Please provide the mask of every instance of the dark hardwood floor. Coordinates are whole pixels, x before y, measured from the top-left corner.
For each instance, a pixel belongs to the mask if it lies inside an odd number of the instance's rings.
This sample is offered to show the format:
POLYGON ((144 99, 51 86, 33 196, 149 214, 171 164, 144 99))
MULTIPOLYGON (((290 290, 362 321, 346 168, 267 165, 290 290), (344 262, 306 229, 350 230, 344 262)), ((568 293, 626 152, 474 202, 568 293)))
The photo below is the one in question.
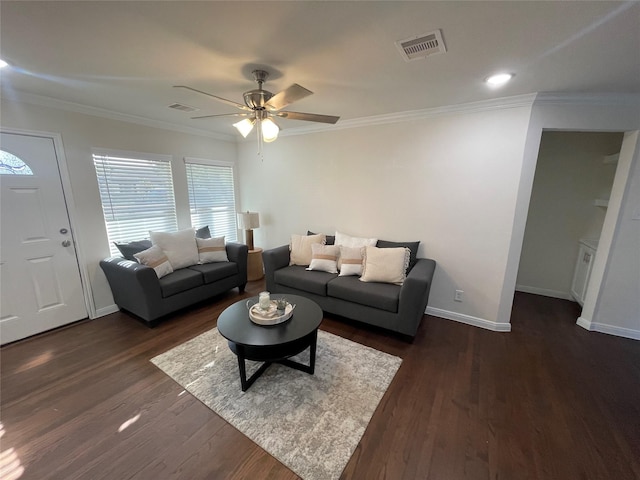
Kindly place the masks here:
MULTIPOLYGON (((446 480, 469 479, 640 479, 640 342, 586 331, 574 324, 580 310, 575 303, 518 293, 514 303, 511 333, 496 333, 426 315, 415 340, 411 343, 384 332, 326 316, 320 328, 403 358, 403 362, 341 478, 348 479, 423 479, 446 480)), ((293 479, 297 476, 190 395, 149 362, 151 358, 215 326, 218 313, 238 299, 257 294, 265 285, 254 281, 242 297, 232 291, 213 304, 193 308, 150 329, 122 312, 91 321, 86 321, 1 348, 1 420, 5 434, 0 440, 1 462, 14 464, 0 474, 0 478, 10 478, 8 471, 24 470, 20 479, 293 479)))

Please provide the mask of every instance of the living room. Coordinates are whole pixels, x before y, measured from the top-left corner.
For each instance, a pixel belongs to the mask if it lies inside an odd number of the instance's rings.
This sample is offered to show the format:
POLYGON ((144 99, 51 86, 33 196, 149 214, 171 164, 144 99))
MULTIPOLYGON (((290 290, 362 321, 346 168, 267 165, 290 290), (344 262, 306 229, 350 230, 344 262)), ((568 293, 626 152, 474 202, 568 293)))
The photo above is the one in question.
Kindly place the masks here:
MULTIPOLYGON (((588 88, 578 84, 559 93, 509 90, 474 96, 486 72, 479 75, 478 85, 469 85, 470 94, 456 102, 350 117, 332 127, 298 126, 284 130, 275 142, 263 145, 259 156, 257 142, 214 131, 183 116, 175 124, 98 107, 87 97, 85 103, 12 88, 15 78, 37 74, 31 67, 22 72, 3 73, 2 122, 3 131, 49 132, 59 136, 69 211, 83 281, 87 318, 99 319, 118 314, 110 289, 98 263, 111 254, 92 155, 94 148, 170 155, 178 228, 191 228, 188 188, 183 158, 188 157, 227 161, 234 164, 237 211, 259 211, 261 227, 255 230, 255 246, 267 249, 286 244, 293 233, 304 234, 308 230, 330 233, 337 231, 398 241, 421 240, 419 256, 436 259, 438 265, 426 313, 432 322, 456 322, 455 328, 482 328, 492 335, 511 335, 516 321, 512 313, 517 273, 541 138, 544 130, 621 132, 625 134, 588 300, 571 325, 593 336, 599 331, 637 340, 640 336, 637 240, 640 167, 638 160, 639 99, 637 90, 609 90, 606 83, 588 88), (465 292, 462 303, 454 299, 456 289, 465 292)), ((629 45, 637 39, 638 4, 595 5, 591 21, 586 16, 554 42, 559 49, 579 33, 587 34, 598 27, 619 29, 629 45)), ((2 2, 3 56, 18 36, 5 21, 28 22, 29 15, 44 16, 49 11, 40 4, 20 6, 15 2, 2 2)), ((342 114, 340 104, 331 100, 313 80, 313 76, 291 66, 300 78, 275 79, 265 85, 277 92, 292 80, 311 87, 320 103, 309 108, 316 112, 342 114)), ((183 78, 170 77, 173 67, 157 74, 172 101, 208 106, 203 99, 170 88, 183 78)), ((237 92, 233 99, 254 85, 241 75, 244 64, 254 60, 254 52, 246 62, 235 62, 234 80, 237 92)), ((359 74, 357 61, 341 81, 368 89, 369 73, 359 74)), ((436 69, 447 57, 447 53, 427 59, 423 67, 401 61, 394 68, 436 69)), ((627 50, 613 62, 627 62, 631 79, 638 68, 637 51, 627 50)), ((334 54, 338 40, 314 52, 318 57, 334 54)), ((365 336, 373 344, 386 342, 353 330, 347 330, 351 337, 365 336)), ((94 83, 79 70, 73 81, 94 83)), ((515 79, 535 76, 531 71, 516 72, 515 79)), ((392 69, 379 81, 393 84, 392 69)), ((129 79, 133 83, 142 69, 135 68, 129 79)), ((196 311, 197 325, 201 326, 203 312, 196 311)), ((455 37, 444 37, 453 51, 455 37)), ((425 77, 425 97, 432 92, 425 77)), ((72 19, 88 8, 79 6, 72 19)), ((138 51, 131 63, 141 63, 138 51)), ((71 48, 63 41, 58 48, 71 48)), ((342 327, 329 323, 337 331, 342 327)))

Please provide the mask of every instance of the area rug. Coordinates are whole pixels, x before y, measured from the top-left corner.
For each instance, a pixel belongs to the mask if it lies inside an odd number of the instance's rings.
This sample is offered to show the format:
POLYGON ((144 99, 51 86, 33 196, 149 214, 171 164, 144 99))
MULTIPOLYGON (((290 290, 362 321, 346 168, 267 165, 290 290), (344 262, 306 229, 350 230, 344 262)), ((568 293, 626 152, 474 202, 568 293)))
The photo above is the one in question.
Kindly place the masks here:
MULTIPOLYGON (((401 364, 401 359, 323 331, 318 331, 317 354, 314 376, 277 364, 271 365, 261 377, 245 392, 241 392, 237 360, 225 341, 215 328, 152 359, 153 363, 203 403, 305 480, 326 480, 339 478, 362 436, 376 408, 401 364)), ((308 364, 309 354, 308 349, 292 359, 308 364)), ((247 361, 247 377, 257 369, 260 364, 247 361)))

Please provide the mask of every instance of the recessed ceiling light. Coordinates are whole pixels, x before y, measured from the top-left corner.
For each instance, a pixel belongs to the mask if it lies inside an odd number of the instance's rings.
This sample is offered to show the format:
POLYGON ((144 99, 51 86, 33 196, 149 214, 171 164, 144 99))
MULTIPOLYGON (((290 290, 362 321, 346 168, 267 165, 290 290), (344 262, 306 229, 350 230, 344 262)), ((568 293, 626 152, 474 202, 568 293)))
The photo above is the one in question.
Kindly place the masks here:
POLYGON ((4 68, 4 67, 8 66, 8 63, 2 59, 0 59, 0 68, 4 68))
POLYGON ((500 73, 498 74, 492 75, 486 78, 485 81, 488 85, 496 87, 501 86, 505 84, 514 77, 514 74, 508 73, 500 73))

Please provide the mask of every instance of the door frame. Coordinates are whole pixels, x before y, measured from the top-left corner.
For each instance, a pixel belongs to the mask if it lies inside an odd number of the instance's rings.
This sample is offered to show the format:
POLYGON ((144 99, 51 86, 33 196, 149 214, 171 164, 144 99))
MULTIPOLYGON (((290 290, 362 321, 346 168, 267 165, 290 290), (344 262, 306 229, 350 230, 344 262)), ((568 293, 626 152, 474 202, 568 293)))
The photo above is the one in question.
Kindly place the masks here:
POLYGON ((93 319, 97 317, 87 268, 87 264, 75 211, 75 203, 73 197, 67 162, 62 139, 61 133, 20 129, 5 127, 0 125, 0 131, 4 133, 40 137, 50 139, 53 141, 66 209, 70 224, 72 239, 74 243, 76 258, 78 265, 85 307, 89 318, 93 319))

